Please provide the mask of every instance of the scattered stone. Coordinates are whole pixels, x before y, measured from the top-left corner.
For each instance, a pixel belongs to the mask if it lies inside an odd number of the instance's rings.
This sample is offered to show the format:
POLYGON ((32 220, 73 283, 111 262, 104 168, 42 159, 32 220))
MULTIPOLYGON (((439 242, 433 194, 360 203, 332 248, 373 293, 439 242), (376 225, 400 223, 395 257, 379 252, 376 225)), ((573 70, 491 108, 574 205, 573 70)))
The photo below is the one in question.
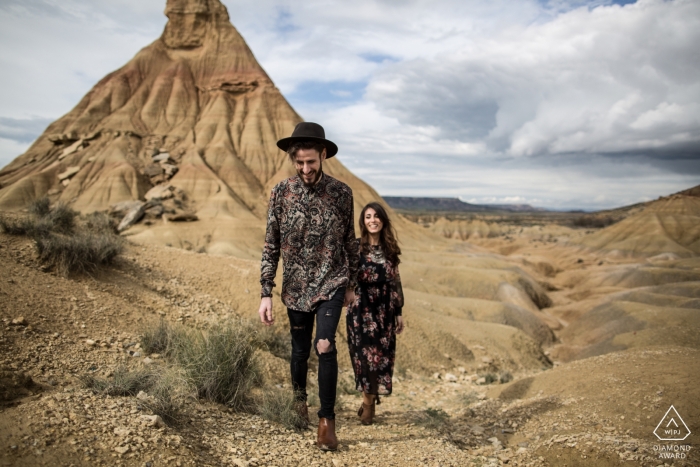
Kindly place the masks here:
POLYGON ((153 360, 151 358, 147 357, 145 359, 144 357, 143 363, 147 365, 149 365, 153 363, 153 360))
POLYGON ((139 391, 139 392, 136 396, 137 399, 142 400, 147 400, 149 399, 149 395, 145 392, 143 391, 139 391))
POLYGON ((125 454, 130 451, 130 446, 128 445, 124 445, 126 446, 116 447, 115 446, 114 451, 120 454, 125 454))
POLYGON ((89 346, 95 346, 97 342, 91 339, 88 339, 84 342, 89 346))
POLYGON ((481 359, 483 363, 489 364, 493 362, 493 360, 492 358, 488 356, 485 356, 481 359))
POLYGON ((445 376, 445 380, 449 382, 457 382, 458 380, 458 379, 454 374, 448 373, 445 376))
POLYGON ((177 212, 179 213, 165 215, 164 218, 169 221, 176 222, 183 222, 198 221, 198 216, 191 212, 177 212))
POLYGON ((121 437, 125 437, 131 434, 131 430, 129 428, 123 427, 118 427, 113 430, 114 434, 121 437))
POLYGON ((170 158, 170 154, 166 152, 162 152, 164 153, 157 154, 153 156, 152 157, 153 162, 167 162, 170 158))
POLYGON ((145 208, 146 204, 140 201, 138 201, 133 204, 131 209, 128 211, 119 224, 117 228, 118 231, 121 232, 125 230, 132 225, 140 220, 144 216, 145 212, 145 208))
POLYGON ((22 316, 21 316, 12 320, 10 324, 14 326, 27 326, 28 324, 27 320, 22 316))
POLYGON ((142 415, 141 418, 146 421, 148 426, 153 427, 160 428, 165 426, 165 424, 162 418, 158 415, 142 415))
POLYGON ((148 201, 163 200, 173 198, 175 194, 178 189, 170 184, 161 184, 163 185, 158 185, 150 189, 145 195, 145 199, 148 201))
POLYGON ((154 164, 152 164, 147 166, 144 170, 144 174, 149 177, 154 177, 162 174, 164 170, 163 169, 160 165, 154 164))
POLYGON ((485 377, 481 377, 477 379, 476 382, 477 385, 485 385, 486 383, 486 379, 485 377))

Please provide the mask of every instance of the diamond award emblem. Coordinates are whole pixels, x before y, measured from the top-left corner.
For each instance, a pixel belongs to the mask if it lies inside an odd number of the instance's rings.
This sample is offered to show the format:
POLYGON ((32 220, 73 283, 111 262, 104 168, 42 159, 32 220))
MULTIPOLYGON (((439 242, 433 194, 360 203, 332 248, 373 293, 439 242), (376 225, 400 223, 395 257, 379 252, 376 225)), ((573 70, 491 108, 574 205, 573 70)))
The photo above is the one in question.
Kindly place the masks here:
POLYGON ((678 413, 673 405, 671 406, 657 426, 654 433, 660 441, 681 441, 686 439, 691 433, 687 426, 678 413))

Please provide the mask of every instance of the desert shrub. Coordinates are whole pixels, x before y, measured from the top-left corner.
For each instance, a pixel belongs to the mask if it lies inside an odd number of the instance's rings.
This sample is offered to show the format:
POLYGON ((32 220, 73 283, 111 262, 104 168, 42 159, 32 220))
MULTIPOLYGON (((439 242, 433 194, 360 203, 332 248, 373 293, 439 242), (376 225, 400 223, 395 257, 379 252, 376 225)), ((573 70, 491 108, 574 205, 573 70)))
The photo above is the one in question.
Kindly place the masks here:
POLYGON ((153 372, 145 370, 130 370, 125 367, 120 367, 115 370, 111 379, 103 379, 90 374, 84 375, 80 378, 82 385, 96 394, 103 394, 113 396, 135 396, 141 391, 147 391, 155 382, 156 376, 153 372))
POLYGON ((572 225, 576 227, 589 228, 603 228, 613 224, 617 222, 618 220, 610 216, 604 216, 584 215, 574 218, 572 221, 572 225))
POLYGON ((478 375, 480 378, 484 378, 485 382, 482 384, 490 384, 494 382, 498 381, 498 375, 489 372, 489 373, 480 374, 478 375))
POLYGON ((172 347, 173 329, 165 320, 161 319, 158 325, 146 329, 140 341, 141 347, 147 355, 155 353, 159 354, 168 355, 172 347))
POLYGON ((40 261, 49 267, 55 269, 65 275, 72 273, 93 273, 102 266, 110 265, 123 250, 123 239, 115 235, 106 235, 82 232, 72 235, 64 235, 51 233, 34 238, 40 261))
POLYGON ((297 401, 292 390, 274 387, 268 387, 263 391, 257 406, 257 410, 260 415, 267 420, 279 423, 287 428, 299 431, 305 429, 307 425, 306 421, 300 416, 296 410, 297 401))
POLYGON ((148 370, 144 369, 132 370, 125 367, 119 367, 114 372, 111 379, 100 378, 90 374, 81 376, 80 380, 84 388, 90 389, 93 393, 112 396, 137 396, 142 390, 148 396, 139 400, 139 404, 156 415, 160 416, 167 425, 177 425, 180 421, 179 412, 180 404, 176 402, 177 396, 186 391, 186 383, 173 369, 148 370))
POLYGON ((513 376, 509 371, 505 370, 499 373, 499 375, 498 380, 500 384, 504 384, 509 382, 513 380, 513 376))
POLYGON ((64 234, 72 234, 76 226, 76 218, 79 214, 64 204, 60 203, 48 210, 48 212, 38 218, 45 221, 49 224, 51 232, 63 233, 64 234))
POLYGON ((179 425, 182 420, 180 413, 181 401, 184 395, 189 393, 189 386, 180 371, 172 368, 166 368, 158 373, 147 393, 149 397, 140 401, 143 406, 154 414, 160 416, 167 425, 179 425))
POLYGON ((101 234, 111 234, 118 235, 117 222, 106 213, 102 212, 94 212, 84 216, 83 221, 86 229, 94 233, 101 234))
POLYGON ((290 361, 292 348, 291 343, 291 338, 289 332, 278 331, 272 327, 264 327, 258 331, 258 343, 263 350, 266 350, 277 357, 290 361))
POLYGON ((478 401, 478 395, 479 394, 474 391, 470 391, 470 392, 462 394, 461 397, 461 402, 465 405, 467 406, 472 404, 478 401))
POLYGON ((48 215, 50 211, 50 201, 48 197, 44 197, 32 202, 28 207, 29 213, 38 217, 44 217, 48 215))
POLYGON ((77 229, 76 219, 79 213, 60 203, 51 208, 47 197, 31 203, 29 209, 30 215, 14 220, 0 219, 0 226, 4 232, 13 235, 24 235, 34 240, 40 261, 48 267, 53 268, 65 275, 72 273, 91 273, 103 266, 109 265, 123 250, 123 241, 109 225, 105 215, 95 214, 87 216, 81 229, 77 229))
POLYGON ((438 430, 444 427, 448 422, 450 417, 443 409, 429 408, 425 410, 413 413, 411 417, 414 423, 426 427, 426 428, 438 430))
POLYGON ((182 368, 187 379, 195 387, 199 397, 228 405, 236 409, 245 409, 249 399, 249 390, 260 381, 257 362, 254 356, 257 347, 255 331, 244 321, 237 321, 211 327, 208 331, 182 328, 172 334, 169 353, 182 368))

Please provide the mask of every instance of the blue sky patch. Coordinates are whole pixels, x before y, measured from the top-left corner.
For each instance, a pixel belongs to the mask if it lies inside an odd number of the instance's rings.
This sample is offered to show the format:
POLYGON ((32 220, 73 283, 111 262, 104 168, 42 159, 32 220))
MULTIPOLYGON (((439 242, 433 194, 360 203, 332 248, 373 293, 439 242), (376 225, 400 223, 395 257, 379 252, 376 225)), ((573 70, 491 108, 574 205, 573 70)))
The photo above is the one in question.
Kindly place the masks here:
POLYGON ((378 53, 364 53, 359 56, 369 62, 378 63, 382 63, 386 61, 391 62, 396 62, 400 60, 398 58, 390 55, 378 53))
POLYGON ((316 104, 341 104, 346 105, 360 100, 364 94, 367 83, 366 81, 353 82, 337 81, 326 82, 314 81, 305 81, 298 86, 293 92, 285 94, 287 99, 294 107, 316 104))

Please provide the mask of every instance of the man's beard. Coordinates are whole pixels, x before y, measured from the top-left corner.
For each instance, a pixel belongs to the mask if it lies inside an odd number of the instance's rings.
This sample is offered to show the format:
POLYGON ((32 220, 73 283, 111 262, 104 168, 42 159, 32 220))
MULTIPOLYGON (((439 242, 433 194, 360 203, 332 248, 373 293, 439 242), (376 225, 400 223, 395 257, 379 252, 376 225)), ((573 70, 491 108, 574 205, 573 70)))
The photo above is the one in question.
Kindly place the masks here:
POLYGON ((323 162, 321 161, 319 165, 319 167, 318 171, 316 171, 313 181, 309 183, 306 182, 303 174, 301 170, 297 170, 297 173, 300 178, 305 185, 310 187, 314 185, 319 181, 321 177, 323 172, 322 167, 323 162))

